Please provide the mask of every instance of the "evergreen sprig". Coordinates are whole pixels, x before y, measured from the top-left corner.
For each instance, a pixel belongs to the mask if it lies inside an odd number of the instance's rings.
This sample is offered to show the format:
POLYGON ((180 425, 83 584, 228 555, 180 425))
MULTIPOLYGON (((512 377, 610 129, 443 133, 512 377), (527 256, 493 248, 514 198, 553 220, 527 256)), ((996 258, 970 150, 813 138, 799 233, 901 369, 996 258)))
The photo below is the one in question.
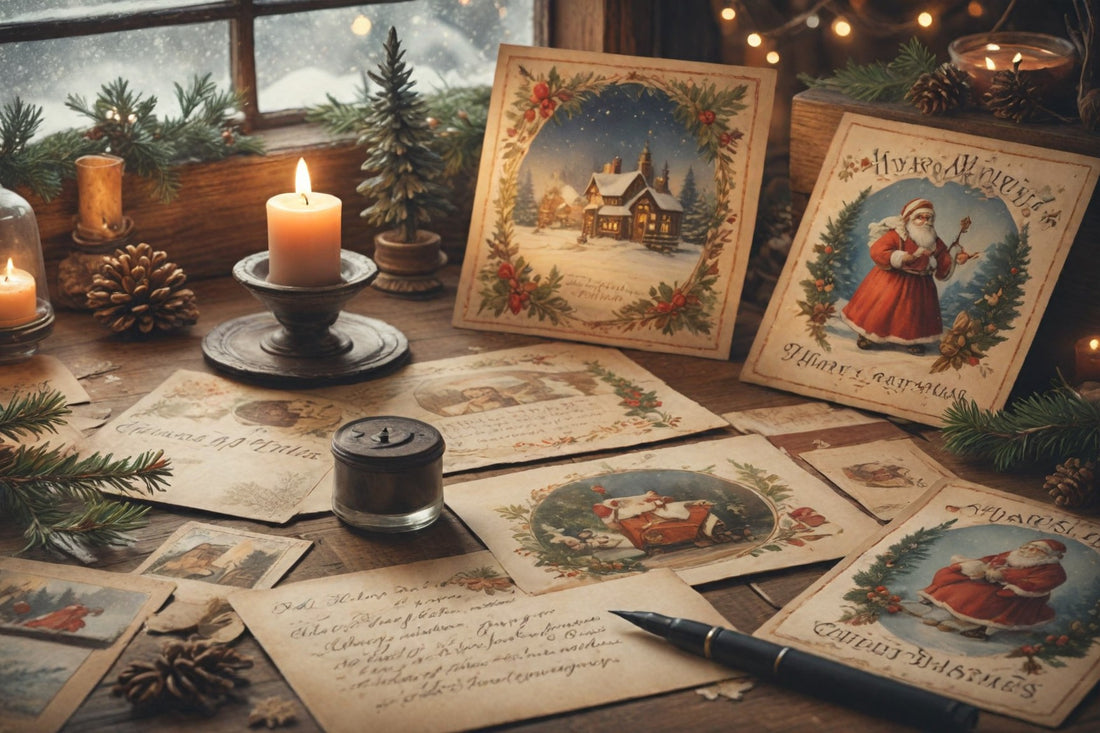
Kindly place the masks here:
POLYGON ((52 134, 37 142, 31 142, 42 123, 42 108, 27 104, 17 98, 0 109, 0 185, 13 189, 18 186, 27 188, 46 201, 60 193, 63 179, 73 177, 75 169, 73 161, 81 155, 95 151, 96 144, 88 140, 78 130, 52 134))
MULTIPOLYGON (((127 493, 143 489, 150 494, 163 488, 171 472, 170 464, 161 451, 150 451, 133 458, 117 458, 97 453, 82 458, 63 446, 51 447, 49 443, 37 445, 0 445, 0 516, 10 519, 24 528, 25 550, 36 547, 50 547, 77 554, 94 546, 126 544, 129 540, 127 533, 143 523, 148 507, 105 498, 100 489, 107 487, 127 493)), ((0 412, 0 434, 8 437, 54 431, 68 412, 62 393, 47 388, 29 395, 16 394, 0 412)))
POLYGON ((799 74, 799 80, 811 88, 821 88, 836 91, 858 100, 898 102, 904 100, 906 93, 921 75, 935 71, 940 65, 934 54, 917 39, 912 37, 909 42, 900 46, 898 56, 887 64, 880 61, 865 65, 860 65, 849 59, 845 68, 836 71, 829 77, 817 78, 804 74, 799 74))
POLYGON ((1100 404, 1086 399, 1063 381, 1046 392, 1023 398, 1004 410, 981 410, 973 400, 959 399, 944 412, 942 433, 947 449, 960 455, 991 459, 996 470, 1005 470, 1028 462, 1051 461, 1062 462, 1068 457, 1100 458, 1100 404))

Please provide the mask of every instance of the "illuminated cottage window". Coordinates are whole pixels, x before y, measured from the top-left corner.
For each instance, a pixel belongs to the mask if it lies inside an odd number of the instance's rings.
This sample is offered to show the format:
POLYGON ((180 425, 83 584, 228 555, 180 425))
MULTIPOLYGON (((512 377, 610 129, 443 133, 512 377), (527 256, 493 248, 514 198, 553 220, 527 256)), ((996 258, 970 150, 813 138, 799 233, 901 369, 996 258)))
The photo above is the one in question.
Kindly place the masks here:
POLYGON ((679 200, 670 193, 668 185, 668 167, 666 163, 661 176, 654 178, 651 153, 647 141, 639 157, 637 170, 623 173, 621 158, 617 157, 605 165, 603 170, 592 174, 583 194, 588 203, 584 213, 584 235, 597 236, 614 233, 616 238, 639 242, 653 249, 669 251, 677 248, 681 227, 683 211, 679 200))

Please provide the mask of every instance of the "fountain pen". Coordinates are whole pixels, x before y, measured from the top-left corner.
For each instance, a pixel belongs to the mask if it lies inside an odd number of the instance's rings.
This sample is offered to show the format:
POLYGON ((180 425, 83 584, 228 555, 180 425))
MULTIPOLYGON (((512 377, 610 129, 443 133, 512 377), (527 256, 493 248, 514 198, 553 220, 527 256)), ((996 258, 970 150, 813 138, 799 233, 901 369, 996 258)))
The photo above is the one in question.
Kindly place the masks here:
POLYGON ((970 730, 977 724, 978 708, 922 689, 872 674, 816 656, 722 627, 651 612, 610 611, 643 629, 665 639, 681 649, 800 692, 924 730, 941 732, 970 730))

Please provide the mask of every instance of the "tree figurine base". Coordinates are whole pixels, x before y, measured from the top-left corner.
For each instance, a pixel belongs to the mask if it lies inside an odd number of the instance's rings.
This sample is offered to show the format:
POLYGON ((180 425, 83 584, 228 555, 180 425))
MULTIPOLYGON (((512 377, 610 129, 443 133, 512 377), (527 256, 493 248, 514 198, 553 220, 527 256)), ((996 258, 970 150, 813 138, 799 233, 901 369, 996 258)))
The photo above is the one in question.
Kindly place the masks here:
POLYGON ((239 261, 233 269, 234 278, 266 305, 270 312, 241 317, 219 325, 203 339, 203 356, 212 366, 235 376, 274 386, 311 386, 358 381, 402 364, 408 355, 408 342, 404 334, 383 321, 341 311, 343 305, 374 280, 379 270, 370 258, 344 249, 341 253, 341 283, 329 286, 309 287, 283 286, 267 282, 269 261, 267 252, 256 253, 239 261))
POLYGON ((443 284, 436 275, 437 271, 447 263, 448 259, 440 246, 441 238, 437 233, 418 229, 417 241, 405 243, 397 240, 398 231, 379 232, 375 237, 374 260, 378 267, 379 274, 372 284, 373 288, 391 295, 412 298, 427 298, 442 292, 443 284))

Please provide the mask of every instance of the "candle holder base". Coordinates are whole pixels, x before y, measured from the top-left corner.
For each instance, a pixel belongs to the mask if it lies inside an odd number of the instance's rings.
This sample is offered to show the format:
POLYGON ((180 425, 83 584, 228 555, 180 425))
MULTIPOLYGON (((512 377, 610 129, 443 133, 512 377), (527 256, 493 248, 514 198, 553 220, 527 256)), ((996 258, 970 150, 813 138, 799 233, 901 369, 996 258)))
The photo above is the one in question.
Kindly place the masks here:
POLYGON ((244 316, 219 325, 203 339, 203 356, 212 366, 235 376, 277 386, 309 386, 358 381, 399 365, 408 357, 408 340, 400 331, 380 320, 340 311, 345 302, 369 284, 377 274, 377 268, 370 258, 344 249, 341 253, 341 283, 329 286, 309 287, 284 286, 266 282, 269 256, 264 251, 239 260, 233 271, 235 279, 266 305, 270 312, 244 316))
POLYGON ((52 332, 55 319, 55 315, 51 306, 47 305, 43 308, 43 301, 39 299, 39 315, 31 322, 17 326, 5 327, 0 327, 0 364, 9 364, 19 362, 28 359, 36 354, 40 343, 52 332))
POLYGON ((58 264, 58 280, 59 292, 56 298, 58 304, 72 310, 92 310, 87 304, 87 293, 91 289, 95 275, 99 273, 104 257, 113 255, 116 251, 131 243, 129 234, 132 229, 132 222, 127 218, 128 225, 120 236, 114 239, 82 239, 74 229, 72 236, 73 240, 77 245, 70 250, 70 254, 58 264))

